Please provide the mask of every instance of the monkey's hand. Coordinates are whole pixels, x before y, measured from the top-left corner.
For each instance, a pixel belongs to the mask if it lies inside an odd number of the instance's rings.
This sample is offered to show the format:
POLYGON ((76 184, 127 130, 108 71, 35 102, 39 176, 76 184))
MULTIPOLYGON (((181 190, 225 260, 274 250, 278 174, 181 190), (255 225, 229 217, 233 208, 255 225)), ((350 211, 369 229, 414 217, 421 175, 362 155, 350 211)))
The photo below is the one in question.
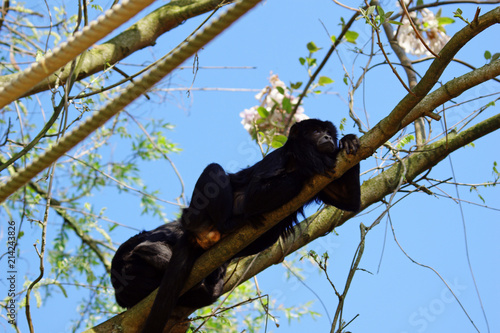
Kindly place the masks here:
POLYGON ((358 137, 354 134, 347 134, 340 140, 339 147, 341 149, 345 149, 347 154, 356 154, 357 151, 360 145, 358 137))

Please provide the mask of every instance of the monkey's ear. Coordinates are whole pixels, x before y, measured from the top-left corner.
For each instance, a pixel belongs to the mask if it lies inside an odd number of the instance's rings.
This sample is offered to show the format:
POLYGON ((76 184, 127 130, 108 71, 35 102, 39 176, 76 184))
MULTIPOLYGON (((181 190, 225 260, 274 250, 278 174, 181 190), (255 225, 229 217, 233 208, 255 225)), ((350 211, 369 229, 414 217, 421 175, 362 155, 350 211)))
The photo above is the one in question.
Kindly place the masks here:
POLYGON ((356 212, 359 211, 361 205, 360 192, 360 182, 359 178, 360 168, 359 163, 346 172, 339 178, 328 185, 319 193, 318 198, 326 204, 331 205, 343 210, 356 212))
POLYGON ((298 126, 297 124, 299 123, 295 123, 290 129, 288 136, 288 139, 293 138, 298 136, 299 135, 298 131, 299 132, 298 126))

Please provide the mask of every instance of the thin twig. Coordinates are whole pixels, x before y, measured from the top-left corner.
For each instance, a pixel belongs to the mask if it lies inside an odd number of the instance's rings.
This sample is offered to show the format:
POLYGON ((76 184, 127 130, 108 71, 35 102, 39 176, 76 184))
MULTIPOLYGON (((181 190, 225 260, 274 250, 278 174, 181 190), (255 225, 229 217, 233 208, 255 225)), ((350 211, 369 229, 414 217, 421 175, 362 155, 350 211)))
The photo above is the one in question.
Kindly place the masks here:
POLYGON ((400 82, 403 86, 411 95, 416 96, 414 92, 410 90, 408 86, 407 86, 399 75, 395 68, 394 68, 387 55, 384 49, 381 41, 380 36, 378 29, 374 29, 376 33, 377 39, 377 44, 381 50, 383 54, 386 61, 400 82))
MULTIPOLYGON (((481 1, 479 0, 466 0, 462 1, 460 0, 458 1, 436 1, 432 3, 425 4, 419 5, 409 8, 407 8, 408 12, 411 12, 420 10, 425 8, 429 8, 447 5, 453 5, 457 4, 461 5, 466 4, 491 5, 493 5, 500 4, 500 0, 481 1)), ((404 14, 401 10, 401 12, 396 14, 389 19, 394 20, 395 20, 400 17, 404 14)))
POLYGON ((185 204, 186 206, 185 189, 184 182, 178 170, 173 162, 167 154, 161 149, 160 148, 140 122, 137 121, 131 114, 124 110, 123 112, 129 116, 136 124, 142 131, 146 136, 154 148, 156 150, 169 162, 176 175, 179 180, 181 187, 181 193, 178 198, 182 198, 184 206, 185 204))
POLYGON ((341 32, 323 59, 321 63, 313 74, 310 78, 306 85, 301 95, 300 93, 299 99, 292 111, 288 120, 286 124, 285 129, 286 130, 291 127, 291 123, 293 116, 297 111, 298 107, 300 106, 303 99, 307 93, 309 88, 325 65, 334 51, 335 51, 337 47, 341 42, 344 36, 360 14, 360 12, 356 12, 344 26, 341 32))
POLYGON ((347 6, 347 5, 341 3, 337 0, 333 0, 333 2, 342 7, 359 13, 360 11, 359 9, 347 6))

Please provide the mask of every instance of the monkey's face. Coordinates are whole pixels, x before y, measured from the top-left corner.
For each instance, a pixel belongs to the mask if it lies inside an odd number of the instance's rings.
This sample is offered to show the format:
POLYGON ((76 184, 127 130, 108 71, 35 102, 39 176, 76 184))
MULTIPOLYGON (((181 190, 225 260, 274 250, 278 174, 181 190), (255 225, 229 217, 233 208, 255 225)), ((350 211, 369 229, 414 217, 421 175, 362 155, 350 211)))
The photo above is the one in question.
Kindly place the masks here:
MULTIPOLYGON (((330 121, 323 121, 316 119, 308 119, 294 124, 290 130, 288 141, 295 142, 300 145, 299 141, 303 143, 307 146, 313 146, 318 151, 323 154, 334 154, 338 149, 336 128, 330 121)), ((302 149, 306 149, 308 148, 302 145, 302 149)))
POLYGON ((315 129, 310 135, 311 139, 315 144, 317 149, 322 153, 333 153, 338 148, 335 141, 335 137, 330 133, 328 129, 315 129))

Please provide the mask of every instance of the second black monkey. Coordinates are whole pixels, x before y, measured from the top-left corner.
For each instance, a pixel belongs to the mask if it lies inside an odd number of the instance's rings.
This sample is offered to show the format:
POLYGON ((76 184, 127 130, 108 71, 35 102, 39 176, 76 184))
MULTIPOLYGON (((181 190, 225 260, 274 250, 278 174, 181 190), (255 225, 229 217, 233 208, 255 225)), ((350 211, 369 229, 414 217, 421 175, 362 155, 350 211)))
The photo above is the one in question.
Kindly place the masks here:
MULTIPOLYGON (((221 281, 215 281, 223 278, 225 267, 221 267, 179 299, 179 295, 195 261, 203 251, 219 240, 220 236, 229 233, 247 223, 258 226, 262 219, 262 215, 280 207, 299 194, 305 184, 316 174, 325 174, 334 168, 338 152, 344 148, 348 154, 355 154, 359 146, 359 141, 355 135, 347 135, 338 142, 336 128, 331 122, 309 119, 293 125, 287 141, 284 146, 268 154, 264 159, 252 166, 233 174, 228 174, 217 164, 210 164, 200 176, 195 186, 190 206, 184 209, 175 241, 169 244, 168 264, 160 282, 157 276, 155 281, 160 287, 143 332, 161 332, 173 309, 177 304, 194 306, 211 304, 222 292, 221 281), (197 294, 204 300, 203 304, 196 304, 197 294)), ((345 210, 358 211, 360 204, 359 163, 350 169, 338 179, 332 182, 308 202, 317 201, 345 210)), ((273 245, 281 235, 285 235, 297 221, 297 214, 303 212, 301 208, 282 220, 235 256, 240 257, 257 253, 273 245)), ((122 247, 129 242, 128 251, 118 251, 113 261, 121 262, 112 269, 122 275, 127 275, 125 253, 130 257, 137 247, 142 248, 150 246, 150 252, 158 251, 158 245, 154 250, 151 245, 154 230, 140 240, 136 239, 135 244, 130 243, 134 238, 124 243, 122 247)), ((128 288, 114 282, 117 297, 131 292, 138 298, 137 288, 128 288), (117 286, 121 288, 119 293, 117 286)), ((141 275, 134 278, 142 280, 141 275)), ((149 280, 150 289, 154 287, 149 280)), ((138 266, 133 264, 127 267, 138 266)))

